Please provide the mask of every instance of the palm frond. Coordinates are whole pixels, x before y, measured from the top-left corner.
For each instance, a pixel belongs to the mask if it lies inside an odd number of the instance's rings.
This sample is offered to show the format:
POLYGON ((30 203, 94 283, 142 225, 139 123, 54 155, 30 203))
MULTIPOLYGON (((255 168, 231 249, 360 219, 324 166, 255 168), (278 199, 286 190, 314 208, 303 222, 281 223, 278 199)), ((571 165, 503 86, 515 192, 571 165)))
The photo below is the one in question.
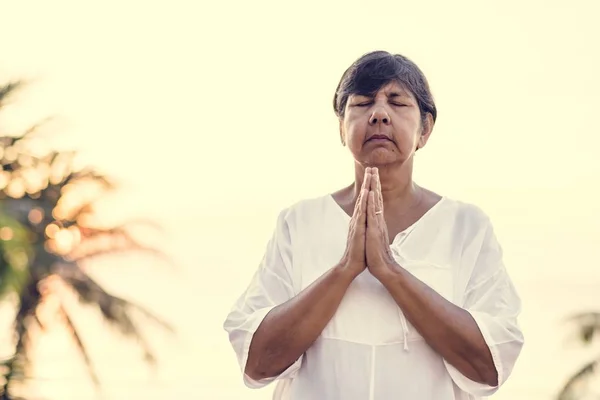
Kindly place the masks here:
MULTIPOLYGON (((11 146, 18 142, 22 143, 28 139, 34 136, 38 133, 41 128, 48 125, 48 123, 55 119, 54 117, 47 117, 32 125, 23 132, 17 135, 11 136, 13 139, 11 146)), ((35 157, 38 162, 40 160, 35 157)))
POLYGON ((587 363, 578 371, 572 376, 568 380, 559 394, 556 400, 578 400, 583 398, 588 392, 588 387, 591 380, 594 377, 596 369, 600 361, 600 359, 596 359, 587 363))
POLYGON ((110 179, 106 176, 101 174, 93 168, 84 168, 83 170, 75 172, 71 172, 66 178, 64 183, 65 185, 71 183, 82 180, 91 180, 98 183, 102 183, 107 189, 112 189, 116 188, 116 182, 110 179))
POLYGON ((88 373, 93 382, 97 389, 100 389, 100 382, 88 352, 74 324, 67 311, 61 303, 59 311, 65 322, 67 328, 71 334, 75 343, 75 344, 83 358, 87 368, 88 373))
POLYGON ((6 105, 6 101, 24 84, 20 81, 13 81, 15 82, 10 82, 1 86, 0 87, 0 108, 6 105))
POLYGON ((80 261, 84 260, 88 261, 94 258, 121 253, 140 252, 147 253, 166 261, 170 261, 168 256, 162 251, 156 247, 145 244, 133 235, 130 230, 131 226, 121 225, 113 228, 95 228, 79 227, 82 237, 81 243, 68 254, 68 259, 80 261))
POLYGON ((36 319, 32 317, 40 302, 41 296, 37 288, 37 282, 30 282, 24 289, 20 295, 19 306, 14 321, 14 331, 16 335, 16 343, 14 353, 4 364, 6 372, 3 385, 0 389, 0 393, 5 397, 9 395, 9 385, 14 382, 22 381, 30 363, 29 352, 29 343, 31 339, 30 327, 36 323, 36 319))
POLYGON ((600 334, 600 312, 591 311, 589 312, 582 312, 568 317, 567 321, 573 325, 574 325, 578 333, 578 336, 581 342, 586 345, 591 343, 597 334, 600 334))
POLYGON ((59 152, 54 152, 52 160, 49 164, 51 172, 51 177, 50 181, 52 184, 59 185, 62 189, 67 183, 67 181, 73 173, 73 163, 77 155, 76 151, 63 151, 59 152))
POLYGON ((58 275, 64 280, 66 284, 73 288, 82 303, 91 306, 97 306, 105 320, 115 327, 125 336, 131 337, 137 341, 143 352, 145 360, 151 364, 155 364, 155 356, 153 351, 147 343, 138 328, 133 318, 132 312, 136 311, 148 318, 158 325, 170 332, 174 332, 172 327, 166 322, 144 308, 129 301, 112 295, 107 292, 96 282, 89 276, 76 264, 65 264, 58 270, 58 275))
MULTIPOLYGON (((153 364, 156 360, 152 349, 140 332, 138 317, 142 317, 171 332, 174 328, 145 308, 107 292, 81 268, 82 263, 94 258, 118 253, 141 252, 171 261, 164 253, 140 238, 131 228, 135 225, 158 226, 148 221, 130 221, 116 227, 92 227, 87 216, 94 216, 96 202, 117 188, 117 183, 94 168, 82 168, 76 163, 77 151, 53 150, 41 143, 40 127, 48 125, 47 119, 16 135, 0 135, 0 205, 5 210, 0 210, 0 295, 12 293, 18 300, 13 329, 16 341, 14 355, 0 364, 6 382, 0 382, 0 400, 9 400, 8 385, 22 378, 29 363, 28 344, 39 328, 45 329, 38 315, 43 309, 40 305, 48 290, 54 290, 51 277, 58 276, 73 290, 82 304, 98 308, 103 318, 125 335, 136 340, 143 352, 146 361, 153 364)), ((85 361, 89 374, 98 389, 100 383, 85 345, 64 303, 59 311, 85 361)), ((0 86, 0 109, 23 84, 19 81, 0 86)))
MULTIPOLYGON (((119 223, 116 227, 110 227, 113 229, 120 229, 120 230, 137 228, 149 228, 158 232, 164 232, 164 227, 155 221, 150 219, 144 218, 135 218, 131 219, 128 219, 119 223)), ((94 230, 99 230, 103 229, 96 226, 84 226, 83 229, 90 229, 90 232, 94 233, 94 230)), ((109 227, 104 229, 110 229, 109 227)))

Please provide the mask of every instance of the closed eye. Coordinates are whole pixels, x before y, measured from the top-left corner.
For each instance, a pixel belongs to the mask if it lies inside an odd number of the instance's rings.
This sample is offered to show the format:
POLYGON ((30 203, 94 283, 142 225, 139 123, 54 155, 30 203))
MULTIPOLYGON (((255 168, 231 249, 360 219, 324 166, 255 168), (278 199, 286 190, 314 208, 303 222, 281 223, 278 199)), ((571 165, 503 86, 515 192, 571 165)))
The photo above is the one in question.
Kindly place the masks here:
MULTIPOLYGON (((371 101, 367 101, 369 102, 364 102, 353 104, 353 106, 358 107, 364 107, 372 105, 374 103, 371 101)), ((403 103, 391 102, 389 103, 393 106, 400 107, 407 107, 408 105, 403 103)))

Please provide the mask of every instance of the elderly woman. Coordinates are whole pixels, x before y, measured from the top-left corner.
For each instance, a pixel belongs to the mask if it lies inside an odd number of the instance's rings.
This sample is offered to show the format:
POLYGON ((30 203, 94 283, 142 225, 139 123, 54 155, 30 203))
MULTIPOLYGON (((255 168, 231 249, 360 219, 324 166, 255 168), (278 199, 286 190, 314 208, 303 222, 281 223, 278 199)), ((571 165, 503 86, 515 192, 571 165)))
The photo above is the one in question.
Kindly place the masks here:
POLYGON ((521 302, 503 264, 502 252, 489 218, 476 206, 441 196, 416 184, 412 178, 414 153, 425 146, 433 131, 437 112, 426 78, 415 64, 403 56, 378 51, 361 56, 343 75, 335 93, 334 108, 339 121, 341 141, 354 156, 355 182, 335 193, 301 201, 280 212, 273 235, 253 279, 227 317, 224 326, 235 351, 247 386, 257 388, 279 381, 273 398, 297 400, 457 400, 478 399, 493 394, 508 378, 523 346, 523 337, 517 322, 521 302))

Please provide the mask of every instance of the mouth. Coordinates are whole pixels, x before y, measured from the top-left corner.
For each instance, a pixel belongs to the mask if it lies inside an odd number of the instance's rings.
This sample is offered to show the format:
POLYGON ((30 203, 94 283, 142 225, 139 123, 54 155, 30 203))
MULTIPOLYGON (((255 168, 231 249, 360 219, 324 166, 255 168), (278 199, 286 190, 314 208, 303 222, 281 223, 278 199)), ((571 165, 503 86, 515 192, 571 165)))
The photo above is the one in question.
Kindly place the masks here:
POLYGON ((380 134, 377 134, 372 136, 367 139, 367 142, 380 142, 387 141, 391 142, 392 141, 388 136, 380 134))

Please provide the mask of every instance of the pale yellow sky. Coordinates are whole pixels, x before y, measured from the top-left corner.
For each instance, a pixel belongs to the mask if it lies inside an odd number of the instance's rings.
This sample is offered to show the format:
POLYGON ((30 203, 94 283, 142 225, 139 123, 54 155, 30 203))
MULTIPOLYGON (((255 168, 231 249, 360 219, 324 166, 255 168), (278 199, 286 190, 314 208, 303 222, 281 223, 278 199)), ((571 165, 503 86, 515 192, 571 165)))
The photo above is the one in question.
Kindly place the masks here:
MULTIPOLYGON (((582 284, 600 284, 596 266, 600 228, 599 160, 600 132, 596 109, 600 106, 599 3, 593 1, 515 0, 499 2, 465 1, 311 1, 296 5, 272 1, 203 2, 187 1, 106 1, 100 6, 73 0, 37 1, 1 2, 0 79, 25 76, 35 80, 15 105, 7 109, 0 122, 14 131, 52 113, 62 116, 55 128, 65 133, 64 142, 84 148, 84 157, 128 181, 129 192, 116 205, 122 213, 132 211, 154 215, 169 227, 169 245, 183 264, 183 273, 172 278, 145 268, 101 270, 110 287, 144 300, 175 321, 185 339, 183 345, 162 344, 167 363, 161 373, 162 390, 178 390, 190 399, 268 398, 269 391, 245 391, 221 325, 228 308, 245 285, 258 262, 278 210, 300 199, 333 191, 352 180, 352 161, 339 141, 331 105, 333 92, 344 69, 363 52, 381 48, 409 56, 425 71, 437 102, 439 117, 430 143, 416 158, 416 178, 421 184, 448 196, 478 204, 491 215, 505 250, 507 265, 524 297, 523 325, 529 340, 514 376, 496 398, 537 398, 557 387, 571 366, 559 366, 536 378, 548 352, 558 351, 560 333, 548 338, 544 331, 557 330, 556 319, 583 299, 556 301, 552 285, 565 284, 562 296, 582 284), (130 284, 139 272, 151 277, 143 287, 130 284), (163 283, 169 288, 156 295, 163 283)), ((114 361, 116 350, 101 344, 97 356, 104 367, 114 361)), ((51 398, 66 398, 58 382, 39 386, 51 398)), ((75 359, 54 375, 83 374, 75 359)), ((133 390, 113 383, 110 393, 128 390, 140 396, 150 394, 132 383, 133 390)), ((41 357, 52 364, 58 342, 49 342, 41 357)), ((122 375, 125 362, 116 370, 106 367, 107 377, 122 375)), ((118 344, 118 354, 133 352, 118 344)))

